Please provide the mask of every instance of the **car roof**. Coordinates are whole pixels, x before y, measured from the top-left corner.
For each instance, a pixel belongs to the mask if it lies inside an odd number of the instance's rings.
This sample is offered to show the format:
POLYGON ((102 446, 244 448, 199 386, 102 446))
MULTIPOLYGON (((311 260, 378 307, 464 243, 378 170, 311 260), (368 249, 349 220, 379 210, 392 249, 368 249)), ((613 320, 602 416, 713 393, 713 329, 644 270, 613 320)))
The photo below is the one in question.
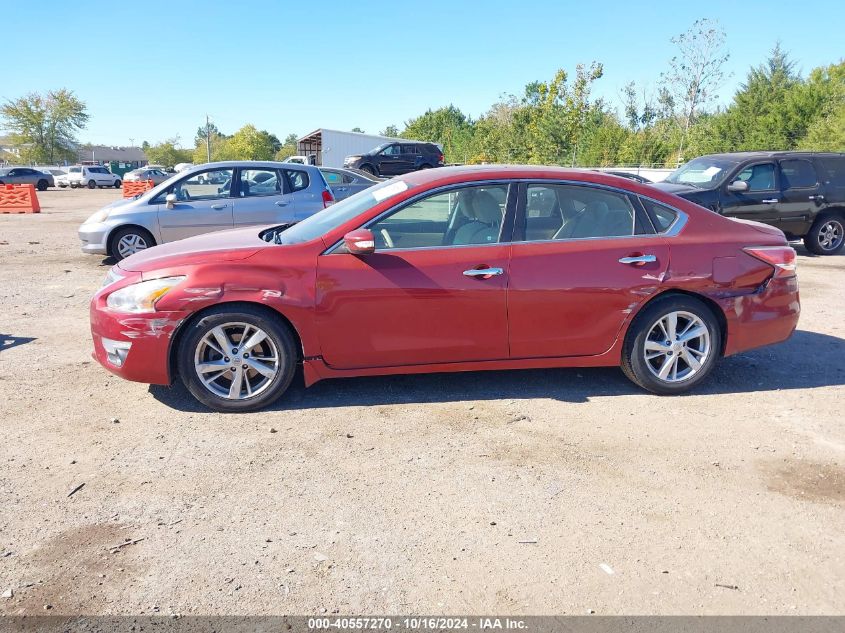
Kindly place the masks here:
POLYGON ((732 159, 738 162, 750 159, 761 158, 805 157, 817 156, 824 157, 845 157, 845 153, 827 152, 795 151, 748 151, 744 152, 732 152, 709 154, 696 158, 715 158, 732 159))
POLYGON ((184 170, 179 174, 187 174, 210 169, 222 169, 238 167, 247 168, 264 168, 277 169, 282 168, 286 169, 295 168, 300 169, 319 170, 316 166, 293 163, 285 163, 278 161, 221 161, 202 164, 193 166, 184 170))
POLYGON ((533 165, 500 165, 470 165, 442 167, 411 172, 399 177, 410 184, 426 185, 439 183, 448 184, 462 181, 508 179, 568 180, 588 182, 618 187, 622 185, 628 190, 640 184, 628 178, 586 169, 533 165))

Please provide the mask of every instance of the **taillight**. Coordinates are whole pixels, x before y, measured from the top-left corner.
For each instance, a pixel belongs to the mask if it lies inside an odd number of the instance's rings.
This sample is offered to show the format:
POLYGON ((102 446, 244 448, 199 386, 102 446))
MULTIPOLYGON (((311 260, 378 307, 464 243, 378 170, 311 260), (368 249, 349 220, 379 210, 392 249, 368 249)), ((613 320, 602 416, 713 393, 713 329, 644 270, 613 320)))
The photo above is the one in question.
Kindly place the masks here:
POLYGON ((439 156, 438 162, 442 163, 443 161, 444 163, 444 156, 445 155, 441 154, 439 156))
POLYGON ((324 209, 333 204, 335 200, 332 194, 329 190, 325 189, 322 192, 322 198, 324 209))
POLYGON ((774 270, 774 278, 786 278, 795 276, 797 267, 796 253, 794 249, 788 246, 762 246, 758 247, 747 247, 742 250, 752 256, 773 266, 774 270))

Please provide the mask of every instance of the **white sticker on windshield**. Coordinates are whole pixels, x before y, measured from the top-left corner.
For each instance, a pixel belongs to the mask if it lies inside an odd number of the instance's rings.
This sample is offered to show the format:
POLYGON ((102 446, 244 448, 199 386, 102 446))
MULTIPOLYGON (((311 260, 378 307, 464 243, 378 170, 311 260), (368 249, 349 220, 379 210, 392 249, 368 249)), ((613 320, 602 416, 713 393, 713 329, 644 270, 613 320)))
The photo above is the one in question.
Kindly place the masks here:
POLYGON ((373 197, 378 203, 384 200, 407 190, 408 186, 405 182, 401 180, 372 192, 373 197))
POLYGON ((709 178, 711 178, 717 174, 721 171, 721 168, 716 166, 711 166, 704 170, 702 173, 709 178))

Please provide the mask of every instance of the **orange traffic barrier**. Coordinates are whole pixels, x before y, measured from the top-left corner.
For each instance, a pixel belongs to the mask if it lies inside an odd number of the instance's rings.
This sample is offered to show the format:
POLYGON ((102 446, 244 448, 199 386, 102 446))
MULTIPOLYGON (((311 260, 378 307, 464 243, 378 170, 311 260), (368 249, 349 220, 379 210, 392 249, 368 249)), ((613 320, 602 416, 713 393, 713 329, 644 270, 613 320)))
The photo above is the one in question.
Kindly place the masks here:
POLYGON ((123 189, 123 198, 130 198, 154 188, 154 183, 151 179, 145 181, 131 181, 129 182, 125 181, 122 183, 123 189))
POLYGON ((36 193, 34 186, 31 184, 17 185, 7 184, 0 187, 0 213, 40 213, 41 208, 36 193))

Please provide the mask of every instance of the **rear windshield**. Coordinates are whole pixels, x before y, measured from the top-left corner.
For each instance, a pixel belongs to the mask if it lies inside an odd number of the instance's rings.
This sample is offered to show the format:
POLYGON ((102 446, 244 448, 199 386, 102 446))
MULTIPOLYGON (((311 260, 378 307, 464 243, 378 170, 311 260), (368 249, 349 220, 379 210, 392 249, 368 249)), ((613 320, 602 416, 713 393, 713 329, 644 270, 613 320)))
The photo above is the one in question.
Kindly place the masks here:
POLYGON ((79 167, 70 167, 69 169, 69 173, 81 173, 81 168, 79 167))
POLYGON ((409 186, 405 181, 393 179, 379 184, 364 190, 309 217, 281 233, 277 239, 280 244, 293 244, 311 241, 340 226, 383 201, 407 190, 409 186))

